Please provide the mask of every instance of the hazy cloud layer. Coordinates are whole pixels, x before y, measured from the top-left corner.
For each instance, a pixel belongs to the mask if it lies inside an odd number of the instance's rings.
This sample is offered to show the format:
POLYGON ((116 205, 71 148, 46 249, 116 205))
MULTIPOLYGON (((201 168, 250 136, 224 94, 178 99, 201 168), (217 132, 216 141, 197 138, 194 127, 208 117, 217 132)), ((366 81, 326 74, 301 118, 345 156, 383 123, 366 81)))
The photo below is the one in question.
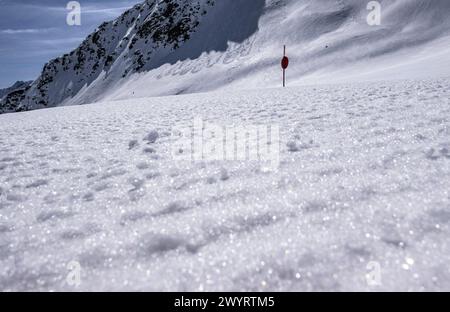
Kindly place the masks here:
POLYGON ((104 21, 112 19, 142 0, 79 0, 82 8, 82 26, 67 26, 66 19, 68 11, 66 7, 68 0, 0 0, 0 88, 6 87, 18 80, 31 80, 37 77, 45 63, 51 59, 65 53, 78 46, 85 37, 104 21))

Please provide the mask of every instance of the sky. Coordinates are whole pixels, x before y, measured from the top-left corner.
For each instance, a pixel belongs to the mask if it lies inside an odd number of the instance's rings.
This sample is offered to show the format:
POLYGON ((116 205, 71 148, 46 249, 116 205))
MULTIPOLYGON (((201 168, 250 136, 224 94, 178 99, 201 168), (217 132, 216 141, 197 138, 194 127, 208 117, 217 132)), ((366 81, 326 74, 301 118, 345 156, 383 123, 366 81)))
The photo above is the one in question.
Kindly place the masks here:
POLYGON ((144 0, 78 0, 81 7, 81 25, 69 26, 66 22, 69 11, 66 7, 70 0, 0 0, 0 88, 8 87, 18 80, 34 80, 40 73, 45 63, 52 59, 70 51, 78 46, 88 34, 95 30, 102 22, 113 19, 135 4, 144 0))

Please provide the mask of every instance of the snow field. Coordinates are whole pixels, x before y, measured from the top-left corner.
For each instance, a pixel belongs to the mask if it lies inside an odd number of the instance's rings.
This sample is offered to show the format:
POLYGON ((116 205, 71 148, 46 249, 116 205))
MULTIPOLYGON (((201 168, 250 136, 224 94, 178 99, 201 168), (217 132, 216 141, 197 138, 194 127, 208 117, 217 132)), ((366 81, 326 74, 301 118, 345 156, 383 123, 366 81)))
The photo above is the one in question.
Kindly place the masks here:
POLYGON ((0 290, 161 290, 165 291, 322 290, 450 290, 450 248, 448 239, 450 228, 450 131, 449 127, 450 97, 447 79, 322 86, 185 95, 176 97, 150 98, 42 110, 0 116, 0 290), (172 128, 190 126, 196 115, 211 123, 226 125, 280 125, 280 169, 268 172, 257 162, 174 162, 172 156, 172 128), (381 266, 381 285, 372 287, 366 281, 367 265, 375 261, 381 266), (67 283, 68 263, 78 261, 81 267, 81 283, 77 288, 67 283))

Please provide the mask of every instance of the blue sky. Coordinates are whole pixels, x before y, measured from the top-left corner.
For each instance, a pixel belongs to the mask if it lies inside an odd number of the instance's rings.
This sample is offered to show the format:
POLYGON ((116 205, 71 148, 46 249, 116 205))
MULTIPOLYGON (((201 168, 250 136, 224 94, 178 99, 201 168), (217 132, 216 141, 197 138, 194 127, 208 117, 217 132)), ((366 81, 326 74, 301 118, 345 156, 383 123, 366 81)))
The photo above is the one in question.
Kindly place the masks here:
POLYGON ((44 64, 51 59, 68 52, 78 46, 85 37, 104 21, 114 19, 128 8, 144 0, 77 0, 81 5, 81 26, 68 26, 66 22, 68 11, 66 7, 69 0, 0 0, 0 88, 8 87, 18 80, 33 80, 39 75, 44 64))

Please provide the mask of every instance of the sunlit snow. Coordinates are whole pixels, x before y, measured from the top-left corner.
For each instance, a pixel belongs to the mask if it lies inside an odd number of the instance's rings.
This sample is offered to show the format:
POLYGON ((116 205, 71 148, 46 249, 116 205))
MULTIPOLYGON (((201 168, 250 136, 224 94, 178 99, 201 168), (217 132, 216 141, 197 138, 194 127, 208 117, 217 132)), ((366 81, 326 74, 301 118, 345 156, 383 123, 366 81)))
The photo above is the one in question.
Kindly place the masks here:
POLYGON ((226 291, 263 290, 450 290, 450 178, 450 92, 448 79, 435 79, 226 92, 131 100, 0 115, 0 290, 74 290, 226 291), (174 127, 189 127, 197 116, 220 125, 241 124, 280 125, 280 164, 278 170, 265 170, 263 164, 254 161, 174 162, 172 152, 174 127), (81 277, 79 286, 68 284, 69 263, 80 263, 81 277), (375 285, 367 280, 374 263, 380 266, 380 280, 375 285))

